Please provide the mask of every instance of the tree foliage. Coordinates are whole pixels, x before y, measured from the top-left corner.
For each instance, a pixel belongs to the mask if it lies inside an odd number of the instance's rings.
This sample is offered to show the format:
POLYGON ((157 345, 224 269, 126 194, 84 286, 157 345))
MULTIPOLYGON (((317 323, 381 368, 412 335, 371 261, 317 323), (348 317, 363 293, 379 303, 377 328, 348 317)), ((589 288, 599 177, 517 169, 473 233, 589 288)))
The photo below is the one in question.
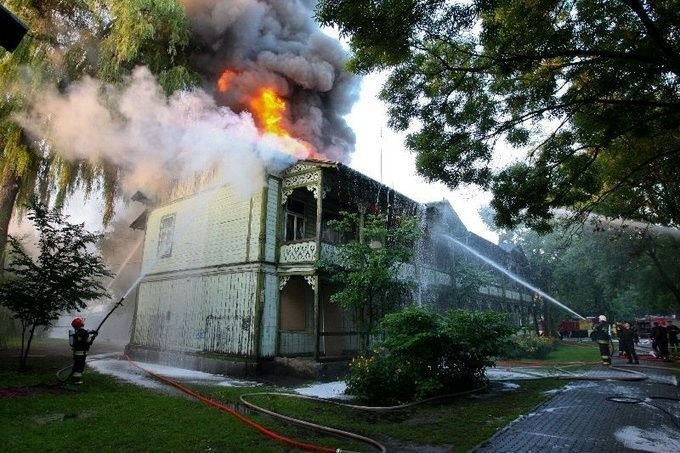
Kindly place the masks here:
POLYGON ((5 95, 0 101, 0 242, 4 248, 8 224, 15 205, 20 206, 35 196, 47 203, 52 197, 56 206, 62 206, 65 199, 80 188, 88 196, 94 191, 101 193, 105 202, 102 217, 106 225, 113 217, 116 198, 119 194, 118 181, 119 173, 114 163, 101 160, 67 160, 60 157, 59 150, 44 142, 36 143, 26 136, 15 120, 15 114, 30 108, 28 98, 34 93, 56 88, 61 92, 67 91, 70 85, 88 76, 110 83, 120 83, 138 65, 145 64, 157 78, 167 93, 197 84, 198 76, 187 67, 185 50, 190 44, 189 26, 183 7, 175 0, 53 0, 41 1, 12 0, 3 3, 29 27, 29 32, 15 51, 10 53, 0 47, 0 87, 5 95))
POLYGON ((436 314, 420 307, 410 307, 400 311, 386 315, 381 325, 386 338, 372 354, 360 356, 352 361, 346 378, 349 393, 379 404, 394 404, 439 395, 457 393, 481 386, 485 381, 485 368, 494 364, 493 358, 502 354, 504 344, 515 329, 507 314, 495 312, 481 312, 453 310, 443 314, 436 314))
POLYGON ((40 326, 50 327, 60 314, 70 311, 79 311, 86 306, 87 301, 109 296, 102 283, 103 278, 112 276, 100 256, 93 248, 101 236, 86 231, 83 224, 70 224, 56 209, 49 209, 40 202, 29 207, 27 216, 34 224, 39 236, 36 246, 37 256, 31 257, 18 238, 10 236, 9 241, 11 251, 9 263, 6 267, 6 279, 0 287, 0 304, 8 308, 20 322, 22 327, 22 352, 20 360, 21 368, 25 368, 29 350, 36 328, 40 326))
POLYGON ((340 219, 329 222, 330 226, 344 233, 347 238, 356 233, 359 237, 339 246, 337 259, 332 262, 321 262, 321 268, 329 272, 331 281, 339 286, 339 290, 331 296, 331 301, 354 314, 361 330, 366 333, 365 346, 367 345, 372 331, 383 315, 392 311, 411 299, 412 284, 407 275, 401 275, 403 266, 411 261, 413 255, 415 242, 421 235, 416 218, 409 217, 401 218, 396 224, 388 225, 386 217, 379 214, 366 214, 342 212, 340 219))
POLYGON ((441 181, 453 188, 468 182, 492 190, 496 224, 509 228, 522 224, 547 232, 555 208, 567 207, 578 213, 599 212, 674 227, 680 226, 680 190, 674 173, 680 162, 680 94, 678 87, 680 72, 680 39, 677 3, 672 1, 538 0, 533 1, 365 0, 320 0, 316 15, 323 24, 336 26, 354 51, 352 67, 359 72, 388 69, 390 74, 380 96, 389 105, 390 125, 397 130, 409 131, 406 144, 416 155, 417 171, 427 179, 441 181), (509 154, 503 161, 514 161, 506 144, 525 151, 527 156, 496 170, 491 164, 497 149, 509 154))
MULTIPOLYGON (((607 314, 609 318, 631 320, 635 317, 651 314, 671 314, 680 311, 680 265, 677 258, 680 254, 680 240, 675 229, 648 228, 601 219, 577 229, 569 225, 557 225, 552 233, 542 236, 526 228, 502 233, 501 238, 521 245, 531 265, 531 271, 537 285, 570 308, 584 316, 607 314)), ((559 319, 571 316, 552 307, 551 313, 559 319)))

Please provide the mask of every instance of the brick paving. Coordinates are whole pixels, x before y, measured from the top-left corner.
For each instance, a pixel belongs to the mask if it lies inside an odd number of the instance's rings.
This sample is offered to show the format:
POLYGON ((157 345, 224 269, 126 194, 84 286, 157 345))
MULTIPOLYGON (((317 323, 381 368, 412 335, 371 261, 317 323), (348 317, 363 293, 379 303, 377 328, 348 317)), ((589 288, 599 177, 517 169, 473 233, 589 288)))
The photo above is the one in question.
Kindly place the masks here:
POLYGON ((667 364, 660 362, 643 362, 641 366, 620 367, 621 363, 615 360, 613 367, 609 368, 598 365, 578 379, 567 383, 555 396, 513 422, 484 443, 475 448, 474 452, 520 452, 524 453, 552 451, 569 452, 631 452, 642 451, 665 452, 680 452, 680 407, 678 385, 667 364), (629 380, 639 376, 644 373, 646 380, 629 380), (636 374, 626 371, 635 370, 636 374))

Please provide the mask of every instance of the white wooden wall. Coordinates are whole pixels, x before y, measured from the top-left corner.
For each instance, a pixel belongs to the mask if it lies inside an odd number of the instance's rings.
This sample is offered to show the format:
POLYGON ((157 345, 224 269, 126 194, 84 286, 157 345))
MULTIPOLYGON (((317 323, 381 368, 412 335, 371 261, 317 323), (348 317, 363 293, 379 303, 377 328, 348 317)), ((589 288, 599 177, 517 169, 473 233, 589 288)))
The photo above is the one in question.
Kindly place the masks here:
MULTIPOLYGON (((132 342, 137 345, 173 351, 188 352, 206 351, 252 357, 256 355, 256 308, 259 297, 272 298, 272 277, 264 277, 265 290, 258 294, 258 276, 261 271, 261 240, 272 242, 271 249, 275 252, 276 210, 272 215, 274 226, 268 226, 270 219, 263 207, 278 206, 278 189, 258 192, 250 198, 241 198, 226 186, 170 203, 151 212, 147 224, 142 271, 144 278, 139 287, 137 309, 132 342), (160 258, 158 252, 159 234, 161 219, 165 216, 175 214, 175 221, 171 256, 160 258), (275 237, 269 240, 270 228, 275 237)), ((276 345, 260 333, 261 348, 270 353, 276 345)), ((271 302, 263 303, 263 314, 272 311, 270 304, 276 304, 276 293, 271 302)), ((270 326, 271 318, 263 318, 262 324, 270 326)))
POLYGON ((191 352, 204 351, 249 356, 254 355, 255 305, 257 286, 257 269, 244 269, 240 272, 204 274, 195 273, 177 278, 153 279, 143 282, 139 288, 139 300, 133 337, 133 343, 144 346, 172 351, 191 352))
POLYGON ((265 243, 264 260, 272 263, 276 261, 277 245, 277 231, 279 227, 279 213, 281 209, 280 201, 281 181, 271 176, 268 181, 268 192, 266 204, 266 216, 264 229, 266 236, 265 243))
POLYGON ((278 278, 276 274, 276 269, 272 266, 271 271, 265 272, 264 276, 263 299, 263 306, 260 337, 260 355, 263 357, 272 357, 276 355, 276 344, 278 335, 278 315, 279 297, 278 278))
POLYGON ((148 275, 156 273, 252 261, 258 258, 262 208, 262 191, 258 192, 251 198, 243 198, 234 193, 227 186, 202 193, 190 198, 185 198, 161 207, 151 212, 148 218, 142 267, 143 274, 148 275), (158 251, 160 221, 164 216, 175 214, 175 224, 171 257, 159 258, 158 251))

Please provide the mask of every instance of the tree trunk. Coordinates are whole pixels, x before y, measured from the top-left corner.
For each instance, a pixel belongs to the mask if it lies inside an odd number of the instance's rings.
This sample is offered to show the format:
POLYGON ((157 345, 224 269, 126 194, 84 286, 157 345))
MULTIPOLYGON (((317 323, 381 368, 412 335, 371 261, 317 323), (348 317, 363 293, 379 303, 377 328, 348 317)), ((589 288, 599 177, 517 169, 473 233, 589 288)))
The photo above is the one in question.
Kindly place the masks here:
POLYGON ((19 178, 13 170, 7 165, 5 165, 0 182, 0 277, 4 270, 6 246, 7 242, 8 230, 15 203, 19 189, 19 178))
POLYGON ((23 332, 22 335, 22 348, 20 364, 20 370, 27 370, 27 359, 28 355, 34 335, 34 332, 37 326, 34 323, 31 327, 29 336, 24 349, 23 332))

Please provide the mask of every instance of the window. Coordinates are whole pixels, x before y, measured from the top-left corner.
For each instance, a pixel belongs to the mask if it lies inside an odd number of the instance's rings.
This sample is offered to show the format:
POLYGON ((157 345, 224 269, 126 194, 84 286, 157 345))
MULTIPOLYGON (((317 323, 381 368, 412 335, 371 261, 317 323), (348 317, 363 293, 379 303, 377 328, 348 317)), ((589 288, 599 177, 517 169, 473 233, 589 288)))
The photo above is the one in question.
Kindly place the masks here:
POLYGON ((286 205, 285 236, 285 241, 302 240, 305 236, 305 228, 304 207, 303 203, 297 201, 289 200, 286 205))
POLYGON ((324 220, 322 230, 322 235, 321 240, 328 243, 335 244, 341 244, 346 242, 345 239, 344 234, 338 230, 330 226, 328 222, 332 220, 337 220, 336 218, 328 216, 330 217, 326 220, 324 220))
POLYGON ((159 233, 158 248, 157 253, 160 258, 166 258, 172 256, 172 248, 174 236, 175 218, 176 214, 170 214, 162 217, 160 222, 159 233))

